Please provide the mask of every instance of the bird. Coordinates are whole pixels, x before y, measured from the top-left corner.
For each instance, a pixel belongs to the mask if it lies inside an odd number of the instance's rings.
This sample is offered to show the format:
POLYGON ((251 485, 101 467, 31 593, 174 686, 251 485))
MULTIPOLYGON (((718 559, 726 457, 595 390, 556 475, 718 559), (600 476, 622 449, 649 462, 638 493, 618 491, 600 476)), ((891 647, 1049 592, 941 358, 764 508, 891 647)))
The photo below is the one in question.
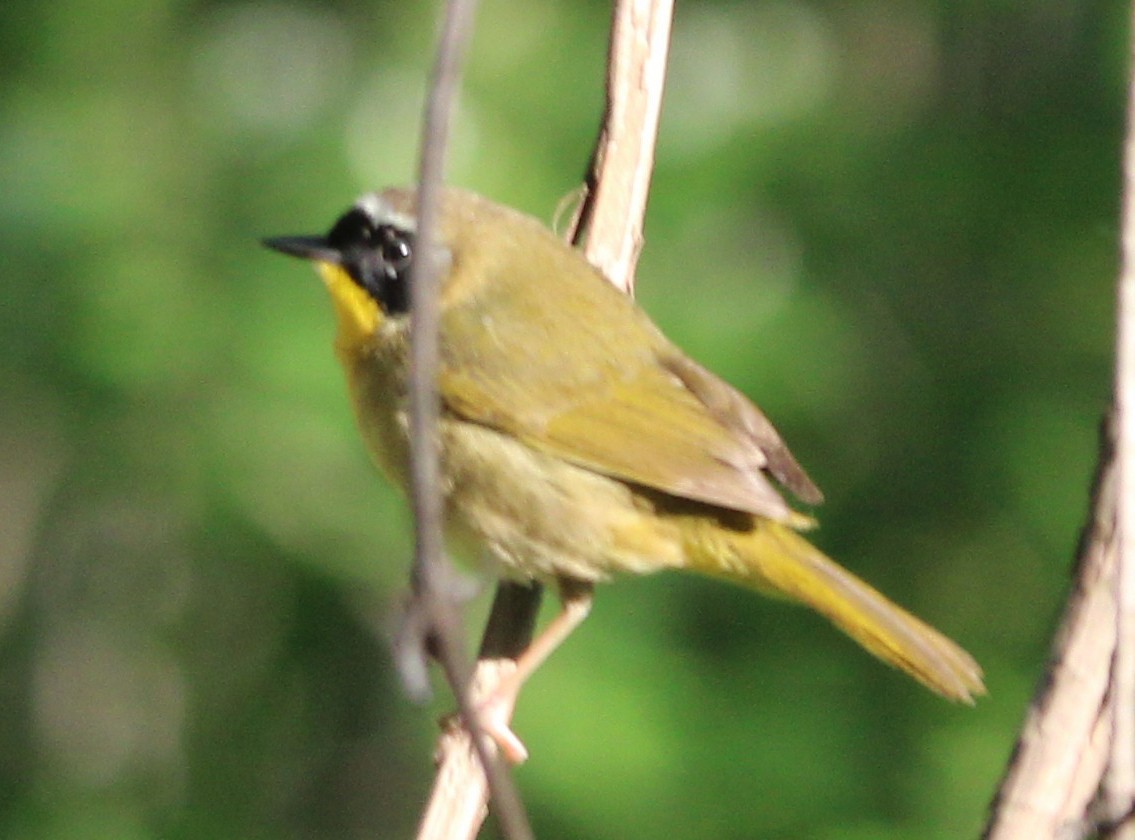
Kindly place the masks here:
MULTIPOLYGON (((948 699, 970 704, 985 691, 981 667, 963 648, 830 559, 804 536, 816 519, 796 507, 818 505, 824 498, 762 411, 747 397, 675 346, 631 298, 619 291, 577 251, 534 218, 465 190, 442 189, 435 247, 441 274, 439 294, 439 469, 447 545, 501 578, 556 586, 562 608, 519 658, 516 669, 481 706, 481 724, 512 762, 524 761, 528 752, 508 724, 519 688, 590 612, 595 584, 620 576, 675 570, 699 573, 803 604, 823 616, 868 651, 948 699)), ((419 254, 417 190, 392 188, 363 196, 323 234, 264 239, 273 250, 314 262, 332 300, 337 323, 335 347, 366 448, 382 472, 406 492, 409 485, 410 270, 419 254)))

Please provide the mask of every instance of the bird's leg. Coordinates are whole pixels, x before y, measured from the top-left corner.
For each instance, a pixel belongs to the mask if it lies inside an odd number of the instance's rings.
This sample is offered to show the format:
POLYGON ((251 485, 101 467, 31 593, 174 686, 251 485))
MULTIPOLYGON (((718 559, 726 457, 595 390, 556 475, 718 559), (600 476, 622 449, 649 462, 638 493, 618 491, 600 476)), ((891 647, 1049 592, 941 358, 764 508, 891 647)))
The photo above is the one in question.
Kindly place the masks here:
POLYGON ((559 587, 561 611, 531 643, 516 661, 516 668, 496 686, 478 710, 482 730, 494 740, 505 757, 513 764, 521 763, 529 757, 525 746, 510 728, 510 721, 518 695, 525 682, 539 667, 582 622, 590 611, 593 598, 592 583, 560 578, 559 587))

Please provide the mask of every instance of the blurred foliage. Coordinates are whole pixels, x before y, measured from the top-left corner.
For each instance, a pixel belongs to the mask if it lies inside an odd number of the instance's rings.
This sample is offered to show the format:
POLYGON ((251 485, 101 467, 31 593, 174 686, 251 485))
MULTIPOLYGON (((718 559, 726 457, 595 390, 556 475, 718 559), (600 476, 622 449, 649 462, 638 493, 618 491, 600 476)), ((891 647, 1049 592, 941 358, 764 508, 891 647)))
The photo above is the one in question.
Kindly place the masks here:
MULTIPOLYGON (((972 709, 950 707, 869 658, 811 614, 687 575, 623 581, 601 590, 592 619, 538 675, 523 698, 516 723, 534 758, 516 774, 540 838, 941 838, 974 836, 1005 762, 1061 607, 1110 387, 1127 4, 1081 0, 939 3, 922 0, 687 2, 680 4, 640 285, 641 301, 682 346, 759 400, 828 495, 818 540, 830 553, 966 645, 986 667, 991 695, 972 709)), ((329 348, 332 326, 322 288, 302 267, 262 251, 258 236, 323 230, 361 191, 410 179, 436 15, 429 4, 363 1, 7 0, 0 8, 0 240, 5 268, 0 361, 0 835, 11 838, 357 838, 409 836, 429 782, 434 721, 450 701, 416 709, 400 695, 385 639, 405 582, 409 544, 404 505, 366 463, 329 348)), ((488 0, 482 8, 452 155, 451 179, 547 219, 583 171, 600 113, 608 4, 488 0)), ((469 611, 475 633, 485 598, 469 611)))

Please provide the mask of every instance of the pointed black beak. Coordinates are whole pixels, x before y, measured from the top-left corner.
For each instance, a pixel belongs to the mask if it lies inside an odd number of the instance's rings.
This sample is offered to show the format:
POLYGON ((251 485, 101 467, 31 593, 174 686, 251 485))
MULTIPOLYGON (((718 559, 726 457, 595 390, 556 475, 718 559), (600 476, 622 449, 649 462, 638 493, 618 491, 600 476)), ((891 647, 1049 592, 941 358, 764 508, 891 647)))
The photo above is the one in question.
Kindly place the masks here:
POLYGON ((287 255, 313 261, 339 263, 342 258, 340 251, 330 246, 325 237, 315 236, 286 236, 263 239, 262 243, 267 247, 287 255))

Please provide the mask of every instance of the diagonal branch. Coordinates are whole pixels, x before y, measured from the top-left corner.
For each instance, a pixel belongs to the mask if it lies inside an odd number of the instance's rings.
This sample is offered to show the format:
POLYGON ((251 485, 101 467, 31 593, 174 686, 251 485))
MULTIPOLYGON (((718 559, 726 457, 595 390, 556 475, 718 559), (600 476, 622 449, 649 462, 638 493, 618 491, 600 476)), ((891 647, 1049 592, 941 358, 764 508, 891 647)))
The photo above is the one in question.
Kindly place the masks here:
MULTIPOLYGON (((617 0, 608 59, 607 99, 603 123, 586 180, 587 191, 569 238, 578 243, 586 233, 586 255, 615 284, 629 293, 633 288, 634 267, 642 244, 642 228, 652 168, 669 42, 672 0, 617 0)), ((438 774, 418 832, 418 840, 461 840, 475 837, 488 809, 487 788, 481 764, 474 754, 468 733, 453 726, 441 736, 438 749, 438 774)), ((472 701, 487 696, 514 667, 514 661, 530 640, 541 595, 541 587, 504 582, 499 585, 470 692, 472 701)), ((499 814, 504 803, 495 803, 499 814)))

